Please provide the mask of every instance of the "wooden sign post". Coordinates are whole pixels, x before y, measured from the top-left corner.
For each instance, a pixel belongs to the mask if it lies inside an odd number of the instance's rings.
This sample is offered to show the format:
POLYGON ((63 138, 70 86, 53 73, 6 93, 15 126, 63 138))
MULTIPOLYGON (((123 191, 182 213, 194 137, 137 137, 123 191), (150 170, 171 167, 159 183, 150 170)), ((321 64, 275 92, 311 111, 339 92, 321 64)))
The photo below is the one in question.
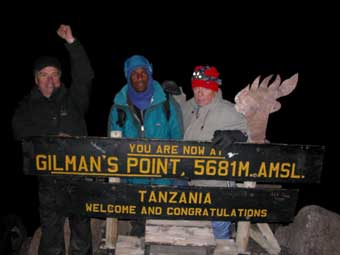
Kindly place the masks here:
MULTIPOLYGON (((151 219, 223 221, 246 221, 244 231, 241 224, 238 229, 237 246, 246 248, 249 235, 245 234, 250 223, 259 223, 258 227, 264 233, 268 232, 268 226, 261 223, 275 222, 280 223, 289 222, 293 220, 298 194, 298 189, 266 188, 238 188, 157 186, 125 184, 118 181, 120 177, 129 178, 172 178, 222 180, 231 180, 248 183, 282 183, 298 184, 303 183, 316 183, 320 182, 324 151, 324 146, 306 145, 267 144, 233 143, 224 151, 219 151, 207 142, 160 140, 84 137, 33 137, 23 140, 23 150, 24 170, 25 174, 38 175, 63 176, 104 177, 115 178, 106 183, 78 181, 79 191, 74 195, 72 205, 68 210, 91 217, 108 218, 106 228, 106 249, 114 249, 117 236, 117 219, 134 219, 138 218, 151 219)), ((257 232, 249 231, 256 238, 257 232)), ((274 244, 273 253, 277 251, 274 244)))
MULTIPOLYGON (((118 235, 118 219, 116 218, 107 218, 106 221, 105 241, 104 249, 113 250, 117 247, 116 246, 118 235)), ((110 136, 112 138, 120 138, 123 136, 122 135, 121 131, 111 131, 110 136)), ((120 178, 114 177, 109 177, 109 183, 120 183, 120 178)))

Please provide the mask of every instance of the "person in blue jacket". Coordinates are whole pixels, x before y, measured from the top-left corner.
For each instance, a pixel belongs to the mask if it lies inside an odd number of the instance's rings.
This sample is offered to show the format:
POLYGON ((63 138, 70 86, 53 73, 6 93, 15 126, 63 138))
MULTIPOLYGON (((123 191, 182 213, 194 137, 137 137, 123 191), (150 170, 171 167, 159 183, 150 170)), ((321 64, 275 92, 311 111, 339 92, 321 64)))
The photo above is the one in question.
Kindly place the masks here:
MULTIPOLYGON (((171 96, 167 96, 159 83, 153 79, 153 71, 152 66, 146 58, 140 55, 134 55, 127 59, 124 64, 124 73, 128 83, 118 92, 114 98, 114 103, 109 114, 108 127, 108 132, 117 131, 122 131, 122 137, 129 138, 166 139, 183 139, 183 126, 181 110, 179 106, 171 96)), ((130 184, 148 184, 167 185, 176 184, 173 179, 165 178, 131 178, 122 180, 130 184)), ((144 233, 144 228, 145 224, 141 225, 141 221, 132 221, 132 235, 142 236, 144 233)))

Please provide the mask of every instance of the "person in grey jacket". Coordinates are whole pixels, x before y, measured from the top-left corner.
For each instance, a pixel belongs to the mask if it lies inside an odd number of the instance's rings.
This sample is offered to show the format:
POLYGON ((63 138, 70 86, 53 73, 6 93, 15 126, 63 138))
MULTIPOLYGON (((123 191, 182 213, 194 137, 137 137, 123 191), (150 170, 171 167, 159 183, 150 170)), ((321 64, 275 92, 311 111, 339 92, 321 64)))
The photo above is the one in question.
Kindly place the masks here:
MULTIPOLYGON (((58 59, 50 56, 43 56, 37 59, 34 64, 34 77, 36 85, 31 91, 20 103, 15 111, 12 121, 14 137, 18 140, 30 136, 87 136, 87 130, 84 116, 89 104, 90 90, 94 76, 88 57, 83 47, 78 40, 74 37, 70 26, 61 24, 56 34, 66 41, 66 47, 70 54, 72 77, 72 85, 67 89, 61 81, 62 68, 58 59)), ((71 231, 69 254, 86 255, 92 254, 92 244, 90 218, 72 214, 65 215, 62 209, 70 205, 74 192, 77 188, 77 184, 71 178, 44 176, 39 176, 39 205, 41 229, 42 233, 39 248, 39 255, 65 255, 64 228, 65 217, 68 217, 71 231)))
MULTIPOLYGON (((247 122, 243 115, 237 112, 233 103, 223 99, 221 89, 218 87, 223 83, 219 77, 219 73, 215 66, 195 66, 191 81, 194 97, 188 100, 183 93, 175 97, 181 106, 183 114, 184 130, 184 140, 207 141, 213 141, 213 143, 219 143, 221 147, 227 146, 234 141, 245 141, 247 132, 247 122), (232 131, 226 134, 222 131, 232 131)), ((230 222, 213 221, 213 228, 215 239, 230 239, 230 222)), ((227 187, 231 187, 236 184, 230 181, 212 180, 191 180, 189 184, 193 186, 227 187)))
POLYGON ((181 107, 183 114, 184 127, 185 131, 184 136, 184 140, 192 140, 211 141, 213 138, 216 130, 241 130, 247 133, 247 122, 243 115, 237 112, 233 103, 223 99, 221 89, 218 88, 223 82, 218 78, 219 74, 215 67, 205 66, 197 66, 194 70, 191 82, 194 95, 194 97, 184 102, 182 99, 181 107))

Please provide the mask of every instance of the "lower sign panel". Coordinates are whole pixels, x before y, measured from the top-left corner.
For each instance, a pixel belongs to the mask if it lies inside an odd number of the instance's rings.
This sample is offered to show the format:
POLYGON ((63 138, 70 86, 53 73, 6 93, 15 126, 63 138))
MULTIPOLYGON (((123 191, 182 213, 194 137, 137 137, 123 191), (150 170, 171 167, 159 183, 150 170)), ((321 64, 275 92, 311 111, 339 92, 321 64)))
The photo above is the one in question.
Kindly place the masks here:
MULTIPOLYGON (((72 197, 72 207, 67 209, 75 213, 102 218, 110 217, 126 219, 144 218, 165 219, 206 220, 238 221, 243 220, 254 222, 291 222, 295 214, 295 210, 298 194, 298 190, 274 189, 219 188, 195 187, 170 187, 118 184, 87 182, 79 182, 79 187, 72 197)), ((60 209, 65 211, 65 207, 60 209)))

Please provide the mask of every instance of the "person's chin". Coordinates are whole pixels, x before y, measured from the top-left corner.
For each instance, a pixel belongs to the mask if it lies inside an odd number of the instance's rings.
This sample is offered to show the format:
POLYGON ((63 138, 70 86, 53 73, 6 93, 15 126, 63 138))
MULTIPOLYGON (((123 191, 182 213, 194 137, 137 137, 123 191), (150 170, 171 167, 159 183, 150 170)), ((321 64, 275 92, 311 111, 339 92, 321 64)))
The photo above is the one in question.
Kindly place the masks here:
POLYGON ((136 90, 136 91, 140 93, 145 91, 147 89, 144 87, 138 87, 134 89, 136 90))
POLYGON ((199 101, 198 100, 197 105, 202 106, 208 105, 207 104, 207 103, 203 101, 199 101))

